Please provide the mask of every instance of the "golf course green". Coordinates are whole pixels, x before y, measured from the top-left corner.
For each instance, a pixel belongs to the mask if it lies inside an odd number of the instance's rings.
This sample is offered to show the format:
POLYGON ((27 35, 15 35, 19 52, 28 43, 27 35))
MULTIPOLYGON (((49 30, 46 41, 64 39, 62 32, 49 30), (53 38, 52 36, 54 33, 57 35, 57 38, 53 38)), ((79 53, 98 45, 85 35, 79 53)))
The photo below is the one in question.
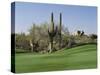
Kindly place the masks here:
POLYGON ((65 48, 61 50, 57 51, 53 53, 40 54, 28 53, 16 53, 15 56, 15 67, 16 73, 21 73, 25 72, 23 73, 30 72, 36 72, 51 71, 67 70, 83 69, 89 69, 96 68, 97 66, 97 45, 93 44, 87 44, 89 45, 85 45, 74 47, 75 48, 65 49, 65 48))

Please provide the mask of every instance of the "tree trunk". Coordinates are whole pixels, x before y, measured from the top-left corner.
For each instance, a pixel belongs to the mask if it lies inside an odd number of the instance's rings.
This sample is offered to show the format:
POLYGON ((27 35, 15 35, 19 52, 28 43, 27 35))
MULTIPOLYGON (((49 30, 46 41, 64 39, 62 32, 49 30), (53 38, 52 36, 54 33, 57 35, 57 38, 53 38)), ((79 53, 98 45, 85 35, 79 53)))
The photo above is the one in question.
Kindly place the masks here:
POLYGON ((33 52, 33 44, 31 40, 30 40, 31 52, 33 52))
POLYGON ((31 52, 33 52, 33 46, 31 46, 31 52))
POLYGON ((49 45, 49 53, 51 53, 53 49, 53 39, 51 39, 49 45))

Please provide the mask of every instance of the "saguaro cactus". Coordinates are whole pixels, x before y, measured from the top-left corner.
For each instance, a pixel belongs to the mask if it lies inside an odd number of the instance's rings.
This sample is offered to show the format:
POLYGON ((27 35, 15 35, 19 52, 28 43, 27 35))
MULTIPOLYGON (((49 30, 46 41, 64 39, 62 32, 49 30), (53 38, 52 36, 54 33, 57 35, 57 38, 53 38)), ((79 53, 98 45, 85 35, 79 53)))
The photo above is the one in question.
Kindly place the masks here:
POLYGON ((48 32, 50 41, 49 48, 49 52, 52 52, 53 48, 53 40, 56 34, 57 30, 57 28, 55 28, 54 23, 53 17, 53 13, 51 13, 51 25, 49 30, 48 28, 48 32))
POLYGON ((60 18, 59 23, 58 30, 59 42, 59 48, 61 48, 61 42, 62 38, 61 35, 62 23, 62 14, 60 12, 60 18))

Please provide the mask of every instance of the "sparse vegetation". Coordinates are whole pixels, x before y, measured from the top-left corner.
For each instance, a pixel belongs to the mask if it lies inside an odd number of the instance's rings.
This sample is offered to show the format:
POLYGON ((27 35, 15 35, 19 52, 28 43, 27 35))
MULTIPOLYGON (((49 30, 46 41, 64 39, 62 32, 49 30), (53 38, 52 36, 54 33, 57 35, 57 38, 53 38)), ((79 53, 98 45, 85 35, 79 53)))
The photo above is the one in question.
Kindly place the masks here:
POLYGON ((75 35, 70 34, 70 32, 68 29, 68 27, 64 27, 62 24, 62 15, 60 12, 60 19, 58 25, 55 25, 53 13, 51 13, 51 19, 50 24, 48 23, 46 23, 38 25, 34 23, 30 28, 29 30, 29 34, 21 33, 16 33, 15 36, 15 40, 16 56, 15 61, 16 59, 15 67, 16 65, 16 71, 17 73, 24 72, 29 72, 46 71, 58 70, 73 69, 79 69, 92 68, 96 68, 97 66, 96 49, 97 51, 97 35, 95 34, 86 35, 85 31, 81 30, 76 30, 77 34, 75 35), (83 59, 84 58, 86 59, 83 59))
MULTIPOLYGON (((81 30, 77 30, 77 35, 71 35, 70 32, 69 32, 67 27, 63 27, 62 24, 62 14, 60 13, 59 21, 58 25, 55 25, 54 18, 54 16, 52 12, 51 15, 51 21, 50 25, 49 23, 46 23, 38 25, 34 23, 32 26, 31 28, 30 26, 29 32, 30 33, 26 35, 25 33, 16 33, 15 38, 16 36, 15 40, 16 38, 15 42, 16 40, 16 51, 18 50, 25 50, 26 52, 30 52, 45 53, 57 51, 63 48, 71 48, 80 44, 91 43, 98 43, 96 42, 97 40, 97 35, 95 34, 86 35, 85 32, 86 31, 81 30), (27 50, 29 51, 26 51, 27 50)), ((22 51, 18 51, 20 52, 22 51)))

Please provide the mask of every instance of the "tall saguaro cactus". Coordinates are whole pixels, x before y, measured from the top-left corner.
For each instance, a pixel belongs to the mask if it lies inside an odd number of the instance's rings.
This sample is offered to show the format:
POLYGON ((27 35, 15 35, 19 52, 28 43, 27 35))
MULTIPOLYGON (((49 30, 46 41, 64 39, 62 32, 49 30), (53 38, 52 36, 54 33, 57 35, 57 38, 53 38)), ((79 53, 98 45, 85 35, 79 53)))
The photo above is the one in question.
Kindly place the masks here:
POLYGON ((48 32, 50 41, 49 48, 49 52, 52 52, 53 48, 53 40, 56 34, 57 30, 57 28, 55 28, 54 23, 53 17, 53 13, 51 13, 51 25, 49 30, 48 28, 48 32))
POLYGON ((59 23, 58 30, 59 42, 59 48, 61 48, 61 42, 62 38, 61 35, 62 23, 62 14, 60 12, 60 18, 59 23))

